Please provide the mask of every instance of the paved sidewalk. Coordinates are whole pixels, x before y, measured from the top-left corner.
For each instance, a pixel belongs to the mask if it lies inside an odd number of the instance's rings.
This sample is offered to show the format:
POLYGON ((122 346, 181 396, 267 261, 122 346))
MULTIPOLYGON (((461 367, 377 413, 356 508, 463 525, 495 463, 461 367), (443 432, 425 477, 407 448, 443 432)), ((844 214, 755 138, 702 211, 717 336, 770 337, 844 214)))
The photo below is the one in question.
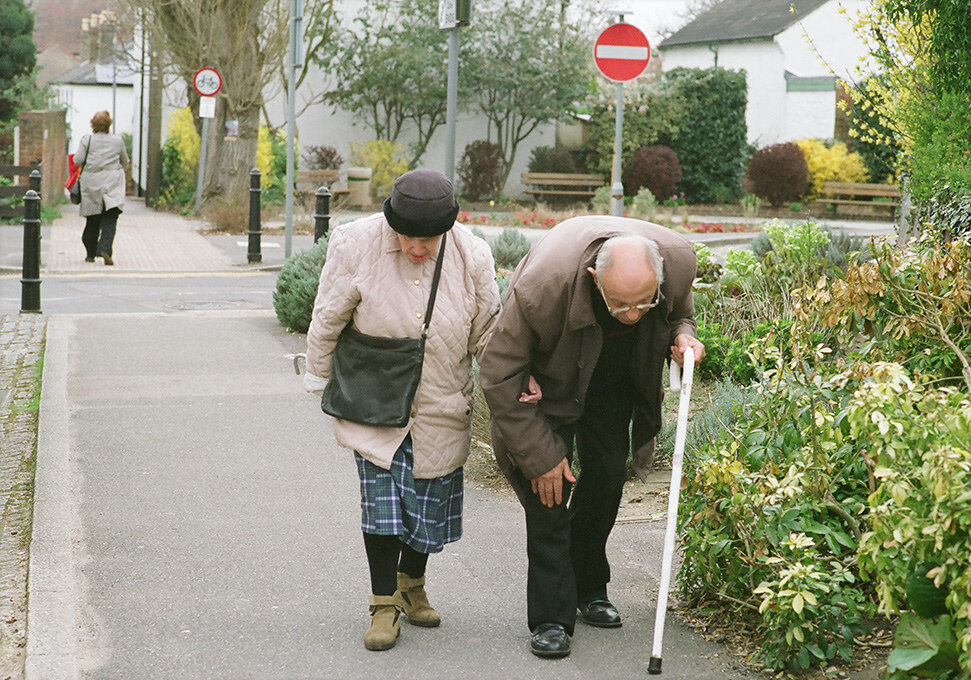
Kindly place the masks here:
MULTIPOLYGON (((358 481, 351 455, 334 444, 328 420, 294 374, 286 354, 303 349, 304 336, 285 332, 270 312, 54 316, 49 322, 37 459, 34 537, 31 549, 27 680, 155 680, 159 678, 257 680, 401 678, 619 679, 647 677, 664 528, 662 520, 617 525, 608 548, 612 561, 611 596, 626 618, 622 628, 607 630, 578 625, 571 657, 557 661, 536 659, 528 650, 525 617, 525 533, 521 509, 510 492, 467 483, 465 537, 429 560, 429 593, 444 617, 440 629, 423 629, 405 624, 397 647, 385 653, 366 652, 361 641, 367 622, 367 570, 361 538, 358 481)), ((706 642, 669 616, 664 639, 664 677, 674 680, 723 680, 760 677, 742 670, 720 645, 706 642)))
POLYGON ((160 272, 215 271, 232 269, 233 261, 198 232, 200 223, 194 223, 181 216, 148 208, 139 200, 128 199, 119 220, 113 249, 115 265, 107 268, 99 257, 94 264, 85 262, 85 253, 81 238, 85 222, 73 206, 65 206, 62 217, 53 223, 45 254, 44 273, 73 273, 128 274, 135 272, 160 272))

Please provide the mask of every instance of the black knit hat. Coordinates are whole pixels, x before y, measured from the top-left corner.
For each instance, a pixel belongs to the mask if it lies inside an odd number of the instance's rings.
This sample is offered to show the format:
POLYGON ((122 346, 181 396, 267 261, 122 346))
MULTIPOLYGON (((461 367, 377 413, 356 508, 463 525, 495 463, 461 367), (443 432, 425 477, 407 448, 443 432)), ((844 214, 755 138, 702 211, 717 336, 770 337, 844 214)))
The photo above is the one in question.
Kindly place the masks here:
POLYGON ((405 236, 416 238, 431 238, 443 234, 453 226, 460 207, 455 200, 451 182, 444 174, 433 170, 415 170, 400 176, 394 183, 390 197, 384 202, 383 211, 388 222, 394 231, 405 236))

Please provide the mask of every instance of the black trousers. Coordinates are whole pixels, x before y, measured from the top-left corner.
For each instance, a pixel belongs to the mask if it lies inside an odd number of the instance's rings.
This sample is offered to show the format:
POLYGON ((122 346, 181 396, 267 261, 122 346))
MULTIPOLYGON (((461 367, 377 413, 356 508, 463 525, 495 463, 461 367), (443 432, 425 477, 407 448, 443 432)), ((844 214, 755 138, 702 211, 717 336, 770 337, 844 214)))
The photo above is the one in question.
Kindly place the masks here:
POLYGON ((584 413, 577 422, 554 428, 572 451, 574 443, 580 466, 580 472, 567 505, 571 484, 566 484, 563 504, 548 509, 531 490, 530 483, 518 469, 513 471, 525 490, 523 501, 526 519, 528 568, 527 585, 528 624, 531 631, 543 623, 560 623, 572 635, 574 630, 578 600, 606 596, 606 586, 610 579, 610 569, 606 554, 606 543, 615 522, 626 476, 626 463, 630 448, 629 432, 632 404, 629 395, 617 390, 598 390, 595 385, 588 394, 584 413))
POLYGON ((86 217, 86 223, 82 235, 82 239, 86 252, 86 258, 93 258, 102 254, 107 254, 110 258, 113 254, 113 241, 116 231, 117 220, 121 212, 120 208, 113 208, 94 215, 86 217))

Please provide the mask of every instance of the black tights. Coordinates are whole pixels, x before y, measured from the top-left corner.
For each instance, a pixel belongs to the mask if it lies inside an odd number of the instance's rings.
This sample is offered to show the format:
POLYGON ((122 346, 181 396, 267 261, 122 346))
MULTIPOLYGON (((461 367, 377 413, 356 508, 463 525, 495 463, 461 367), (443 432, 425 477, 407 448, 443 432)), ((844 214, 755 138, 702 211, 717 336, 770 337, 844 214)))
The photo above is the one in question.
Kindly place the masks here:
POLYGON ((419 552, 402 543, 399 536, 364 533, 364 542, 369 566, 372 595, 392 596, 397 588, 397 571, 401 572, 412 578, 424 577, 428 554, 419 552))

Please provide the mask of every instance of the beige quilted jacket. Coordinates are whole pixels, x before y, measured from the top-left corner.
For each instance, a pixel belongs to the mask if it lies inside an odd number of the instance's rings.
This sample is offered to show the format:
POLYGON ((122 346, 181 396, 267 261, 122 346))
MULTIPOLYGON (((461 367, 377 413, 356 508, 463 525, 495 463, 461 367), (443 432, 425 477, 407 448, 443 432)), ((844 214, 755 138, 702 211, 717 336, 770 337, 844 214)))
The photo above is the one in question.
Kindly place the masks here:
MULTIPOLYGON (((428 334, 422 376, 414 402, 411 421, 403 428, 365 426, 334 418, 334 431, 337 442, 386 470, 406 433, 412 433, 415 478, 441 477, 465 464, 469 451, 473 385, 471 369, 473 355, 480 355, 486 335, 499 309, 499 295, 495 279, 494 261, 487 243, 457 222, 448 234, 438 292, 428 334)), ((419 338, 438 253, 418 264, 411 262, 402 252, 396 235, 380 213, 335 228, 331 234, 308 334, 306 389, 320 391, 329 376, 333 350, 343 328, 352 319, 356 330, 373 336, 419 338)))

